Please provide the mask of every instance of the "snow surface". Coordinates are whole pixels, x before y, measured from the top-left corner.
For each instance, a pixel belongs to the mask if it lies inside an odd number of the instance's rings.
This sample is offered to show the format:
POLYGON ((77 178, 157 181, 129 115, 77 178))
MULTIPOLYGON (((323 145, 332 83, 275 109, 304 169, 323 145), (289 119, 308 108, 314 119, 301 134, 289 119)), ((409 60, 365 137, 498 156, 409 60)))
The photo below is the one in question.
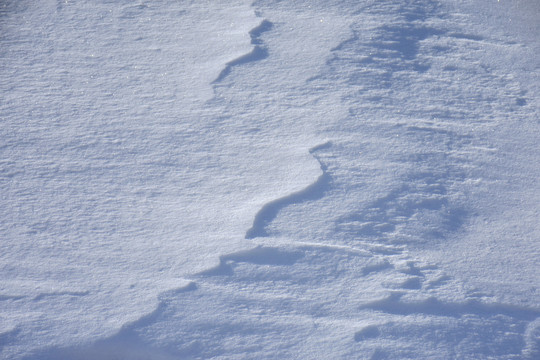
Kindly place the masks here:
POLYGON ((540 3, 535 0, 242 1, 0 0, 0 359, 338 359, 540 359, 540 182, 540 3))

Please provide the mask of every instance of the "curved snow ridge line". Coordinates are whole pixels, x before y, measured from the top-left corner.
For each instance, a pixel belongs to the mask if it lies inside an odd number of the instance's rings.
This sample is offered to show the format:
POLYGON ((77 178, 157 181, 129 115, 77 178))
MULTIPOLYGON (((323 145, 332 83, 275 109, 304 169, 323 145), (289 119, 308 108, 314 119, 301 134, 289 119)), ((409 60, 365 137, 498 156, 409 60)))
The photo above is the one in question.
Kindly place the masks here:
POLYGON ((422 301, 410 302, 401 299, 405 292, 394 292, 385 298, 367 303, 359 307, 359 311, 367 309, 380 311, 392 314, 403 315, 419 314, 450 317, 454 317, 458 318, 467 314, 471 314, 483 317, 502 315, 521 320, 530 321, 540 317, 540 310, 501 303, 483 303, 475 299, 471 299, 464 302, 443 302, 434 297, 428 298, 422 301))
MULTIPOLYGON (((163 314, 167 306, 166 299, 197 290, 198 286, 195 282, 186 279, 186 284, 162 292, 158 297, 158 302, 156 307, 150 312, 133 321, 131 321, 121 326, 117 333, 108 337, 93 342, 87 345, 77 345, 65 347, 53 347, 40 351, 29 357, 24 359, 30 360, 37 359, 43 360, 104 359, 128 359, 143 358, 148 359, 171 360, 177 359, 140 341, 135 329, 147 326, 155 322, 157 318, 163 314)), ((0 333, 0 344, 1 346, 2 333, 0 333)))
POLYGON ((231 71, 232 67, 239 65, 264 59, 268 57, 268 52, 266 48, 262 46, 262 42, 259 38, 262 33, 268 31, 273 27, 273 23, 265 19, 257 26, 250 31, 249 34, 251 38, 251 43, 254 47, 252 51, 233 60, 228 62, 225 67, 218 76, 212 83, 213 84, 221 82, 231 71))
MULTIPOLYGON (((268 237, 268 234, 265 229, 268 224, 275 219, 280 210, 289 205, 300 203, 310 200, 320 199, 323 195, 330 181, 330 176, 326 173, 326 168, 316 156, 313 157, 319 162, 322 173, 315 182, 302 190, 290 194, 267 203, 263 206, 255 216, 252 227, 246 232, 245 239, 252 239, 258 237, 268 237)), ((314 152, 323 148, 329 147, 332 144, 328 141, 320 145, 318 145, 310 149, 309 151, 312 156, 314 152)))
POLYGON ((269 246, 258 246, 254 248, 233 253, 226 255, 220 256, 220 261, 218 265, 210 269, 195 274, 195 276, 230 276, 234 275, 233 267, 230 265, 233 263, 247 263, 255 265, 289 266, 293 265, 305 255, 302 252, 298 250, 281 249, 277 247, 269 246))

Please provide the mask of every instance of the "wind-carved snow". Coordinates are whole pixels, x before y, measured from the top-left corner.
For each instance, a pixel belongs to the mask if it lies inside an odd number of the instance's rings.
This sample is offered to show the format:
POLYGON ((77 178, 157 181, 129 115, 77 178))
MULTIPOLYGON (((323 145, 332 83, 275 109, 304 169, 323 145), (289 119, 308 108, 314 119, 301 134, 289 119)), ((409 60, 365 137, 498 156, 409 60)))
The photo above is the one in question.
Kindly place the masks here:
POLYGON ((252 169, 253 158, 265 158, 253 153, 240 162, 235 152, 243 147, 235 134, 216 130, 219 110, 201 108, 213 95, 212 82, 233 55, 251 50, 249 30, 261 24, 247 1, 213 3, 216 7, 167 1, 139 6, 130 1, 83 3, 58 1, 2 3, 0 16, 2 73, 0 114, 4 122, 0 132, 1 171, 0 246, 2 277, 0 283, 1 359, 19 359, 43 348, 58 348, 111 336, 127 323, 133 322, 156 308, 159 293, 185 285, 185 275, 211 267, 223 253, 246 248, 244 234, 251 218, 244 216, 244 205, 260 187, 259 169, 252 169), (4 331, 4 323, 17 330, 4 331), (222 146, 223 138, 232 141, 222 146), (245 190, 239 198, 238 187, 245 190))
MULTIPOLYGON (((26 218, 2 234, 7 240, 1 253, 14 258, 8 264, 0 295, 0 349, 2 358, 53 360, 220 358, 511 359, 537 359, 540 355, 540 326, 534 240, 523 243, 516 208, 524 207, 531 238, 535 237, 536 156, 535 147, 537 93, 521 89, 506 61, 497 62, 502 53, 521 54, 521 44, 505 40, 481 22, 471 26, 473 18, 450 2, 422 0, 346 2, 334 6, 325 1, 309 1, 309 5, 279 1, 255 1, 256 14, 244 4, 229 12, 228 7, 191 4, 179 9, 177 1, 142 6, 123 3, 114 32, 131 47, 130 56, 111 59, 97 45, 79 65, 90 62, 90 70, 61 61, 80 57, 74 44, 42 54, 53 54, 60 86, 64 67, 70 76, 88 81, 89 87, 72 84, 74 93, 45 102, 56 106, 29 107, 28 122, 0 129, 4 144, 3 181, 15 180, 3 188, 3 219, 26 218), (522 279, 511 265, 523 260, 489 261, 489 254, 507 252, 518 244, 515 259, 525 258, 522 279), (455 268, 470 267, 481 257, 487 286, 455 268), (171 11, 183 21, 162 22, 171 25, 186 24, 187 33, 145 19, 165 19, 171 11), (215 37, 219 22, 234 39, 234 52, 215 37), (73 225, 62 213, 44 211, 64 207, 81 222, 73 225), (134 34, 124 22, 138 21, 148 31, 134 34), (40 130, 41 122, 57 115, 51 108, 60 109, 60 120, 40 130), (174 63, 182 57, 175 43, 193 47, 179 65, 174 63), (216 44, 192 40, 198 28, 216 44), (42 271, 50 280, 24 282, 42 271), (99 92, 105 82, 118 92, 99 92), (38 201, 27 195, 39 188, 38 201), (181 67, 200 62, 203 69, 181 67), (331 141, 307 150, 323 138, 331 141), (518 125, 529 135, 510 130, 518 125), (82 95, 83 90, 95 95, 91 100, 82 95), (150 87, 132 87, 141 80, 150 87), (79 116, 93 127, 78 124, 79 116), (122 173, 122 183, 110 173, 122 173), (88 315, 81 320, 81 303, 88 315), (498 236, 508 241, 492 242, 498 236)), ((92 15, 68 2, 56 2, 57 10, 93 20, 69 23, 99 29, 118 9, 107 4, 92 15)), ((2 113, 22 120, 17 111, 25 81, 13 81, 2 113)), ((33 56, 7 60, 9 73, 21 65, 28 70, 40 62, 33 56)))
MULTIPOLYGON (((322 173, 314 182, 304 189, 293 193, 265 204, 255 216, 252 227, 246 232, 245 239, 251 239, 257 237, 264 237, 268 236, 265 228, 277 215, 281 209, 291 204, 295 204, 310 200, 314 200, 323 196, 325 190, 329 184, 330 179, 323 164, 319 162, 322 173)), ((330 146, 330 141, 310 149, 309 151, 312 155, 317 150, 325 147, 330 146)))
POLYGON ((235 66, 241 65, 249 62, 263 60, 268 56, 268 51, 262 44, 259 37, 263 32, 270 31, 273 25, 270 21, 266 20, 262 20, 260 24, 249 32, 251 38, 251 42, 254 46, 252 50, 248 53, 228 62, 225 67, 218 76, 212 83, 217 83, 221 81, 231 72, 231 68, 235 66))
MULTIPOLYGON (((415 259, 414 253, 418 249, 448 242, 467 225, 474 210, 467 207, 465 200, 474 186, 491 180, 482 178, 481 165, 499 152, 481 134, 490 133, 495 121, 482 115, 505 113, 504 106, 516 106, 520 96, 503 77, 488 72, 484 75, 464 58, 450 56, 457 46, 472 47, 489 44, 483 36, 458 31, 446 22, 438 2, 380 3, 370 8, 371 21, 358 23, 352 37, 334 48, 335 54, 327 63, 332 70, 310 78, 313 88, 332 89, 339 80, 352 87, 340 99, 350 100, 349 117, 338 119, 332 130, 355 129, 355 133, 326 149, 316 157, 332 181, 322 197, 275 200, 261 209, 251 230, 256 236, 250 236, 259 246, 250 254, 222 256, 219 266, 199 275, 201 296, 194 300, 179 299, 171 302, 174 307, 204 298, 214 306, 219 306, 222 317, 216 327, 223 330, 238 325, 258 344, 275 329, 254 329, 249 325, 254 313, 260 319, 278 312, 284 323, 280 329, 294 329, 279 340, 287 344, 278 355, 284 357, 301 352, 306 354, 321 344, 306 342, 316 330, 344 357, 397 358, 436 358, 461 357, 490 358, 533 358, 537 356, 536 319, 540 315, 535 307, 508 304, 489 293, 480 291, 447 274, 440 265, 415 259), (479 94, 477 88, 458 88, 453 79, 448 88, 429 85, 437 74, 445 73, 478 74, 483 83, 493 83, 479 94), (409 97, 413 90, 432 102, 424 107, 409 97), (398 18, 389 26, 378 20, 394 12, 398 18), (505 99, 505 105, 490 110, 493 99, 505 99), (274 260, 277 255, 291 261, 281 263, 274 260), (352 334, 345 340, 337 329, 352 334), (356 142, 360 134, 365 134, 364 142, 356 142), (267 263, 260 259, 265 253, 269 257, 267 263), (335 228, 325 226, 334 219, 335 228), (339 214, 341 203, 345 211, 339 214)), ((222 341, 209 340, 196 354, 203 357, 215 356, 211 349, 234 340, 234 333, 222 341)), ((188 330, 210 321, 209 317, 187 325, 180 332, 191 340, 188 330)))
MULTIPOLYGON (((255 16, 249 4, 235 3, 213 9, 195 4, 185 8, 176 1, 138 7, 127 1, 111 8, 110 4, 83 5, 72 2, 50 7, 51 3, 35 3, 6 19, 6 45, 14 51, 2 53, 6 60, 6 74, 14 74, 6 84, 2 114, 10 123, 0 129, 4 141, 2 169, 2 238, 14 240, 2 242, 3 279, 0 291, 1 313, 16 331, 2 329, 2 358, 59 358, 62 348, 110 337, 125 324, 133 323, 159 306, 158 293, 184 286, 187 275, 210 268, 224 254, 245 249, 252 245, 243 238, 262 202, 305 187, 319 168, 305 149, 315 142, 315 136, 292 133, 294 140, 265 133, 268 129, 289 132, 288 128, 277 128, 264 121, 258 108, 242 118, 237 101, 228 106, 207 100, 212 81, 231 55, 251 49, 268 24, 255 16), (51 31, 41 31, 38 27, 18 28, 25 17, 50 27, 51 31), (34 39, 31 49, 20 37, 34 39)), ((101 358, 115 357, 110 346, 101 358)), ((77 356, 94 358, 89 351, 77 356)))

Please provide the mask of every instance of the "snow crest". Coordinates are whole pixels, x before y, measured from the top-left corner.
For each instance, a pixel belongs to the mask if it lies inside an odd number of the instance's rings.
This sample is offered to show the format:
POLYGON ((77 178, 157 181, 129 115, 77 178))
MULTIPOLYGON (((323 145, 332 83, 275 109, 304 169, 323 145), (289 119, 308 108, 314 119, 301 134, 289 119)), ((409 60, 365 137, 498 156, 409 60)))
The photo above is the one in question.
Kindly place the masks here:
MULTIPOLYGON (((322 173, 317 179, 316 181, 304 189, 272 201, 264 205, 255 216, 253 226, 246 232, 245 239, 252 239, 256 237, 267 237, 268 235, 264 227, 273 220, 281 209, 291 204, 297 204, 309 200, 313 200, 324 196, 324 190, 328 187, 330 179, 325 170, 325 166, 319 163, 322 173)), ((329 146, 329 142, 313 147, 310 151, 311 154, 318 149, 329 146)))

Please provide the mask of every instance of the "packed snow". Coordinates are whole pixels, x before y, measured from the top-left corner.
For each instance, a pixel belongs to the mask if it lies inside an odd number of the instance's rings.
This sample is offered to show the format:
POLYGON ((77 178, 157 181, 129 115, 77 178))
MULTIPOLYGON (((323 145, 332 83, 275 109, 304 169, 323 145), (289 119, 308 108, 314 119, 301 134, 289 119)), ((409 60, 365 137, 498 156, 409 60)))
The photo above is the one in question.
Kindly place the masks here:
POLYGON ((534 0, 416 0, 262 1, 2 0, 0 12, 0 359, 40 360, 141 359, 540 359, 540 2, 534 0))

